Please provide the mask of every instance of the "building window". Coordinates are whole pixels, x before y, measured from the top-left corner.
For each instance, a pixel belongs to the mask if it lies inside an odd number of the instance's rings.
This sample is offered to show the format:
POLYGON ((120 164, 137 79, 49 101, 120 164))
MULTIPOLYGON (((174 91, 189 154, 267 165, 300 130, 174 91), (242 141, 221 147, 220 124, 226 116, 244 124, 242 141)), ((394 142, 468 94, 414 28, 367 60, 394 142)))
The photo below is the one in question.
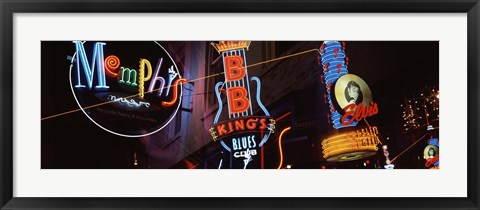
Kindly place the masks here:
MULTIPOLYGON (((213 75, 223 72, 223 62, 220 54, 212 47, 207 47, 207 53, 206 72, 207 70, 206 76, 213 75)), ((224 76, 222 75, 220 76, 211 77, 205 80, 205 85, 206 105, 212 107, 210 106, 214 106, 217 104, 217 100, 215 95, 215 91, 214 89, 216 84, 221 81, 224 81, 224 76)), ((210 42, 208 42, 208 46, 210 46, 210 42)))
POLYGON ((182 112, 183 112, 180 108, 176 114, 175 125, 175 134, 178 134, 179 133, 181 129, 182 119, 182 112))

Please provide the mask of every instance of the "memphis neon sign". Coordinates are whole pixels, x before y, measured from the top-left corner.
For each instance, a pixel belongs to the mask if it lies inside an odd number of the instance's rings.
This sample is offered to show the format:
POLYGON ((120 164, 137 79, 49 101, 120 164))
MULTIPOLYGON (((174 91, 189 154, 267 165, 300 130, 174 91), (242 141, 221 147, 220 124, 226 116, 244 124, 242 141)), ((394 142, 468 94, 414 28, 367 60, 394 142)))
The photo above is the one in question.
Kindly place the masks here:
MULTIPOLYGON (((149 59, 143 58, 141 46, 151 46, 151 44, 145 45, 146 42, 134 42, 139 44, 137 64, 129 65, 132 61, 131 57, 126 58, 128 64, 123 64, 118 55, 112 53, 105 57, 105 51, 110 44, 117 49, 122 48, 122 42, 112 42, 108 45, 104 42, 94 42, 92 48, 90 58, 87 53, 84 41, 73 41, 75 52, 70 69, 72 90, 80 107, 91 105, 94 103, 113 102, 117 107, 106 107, 116 112, 103 112, 107 113, 119 113, 115 118, 122 122, 121 116, 136 116, 136 119, 148 119, 148 121, 158 121, 156 125, 139 122, 131 124, 138 127, 137 131, 125 132, 118 130, 127 126, 114 125, 110 126, 100 121, 112 122, 102 119, 110 116, 94 116, 103 114, 95 112, 95 109, 89 110, 89 114, 85 113, 98 126, 112 133, 128 137, 137 137, 147 135, 156 132, 168 124, 178 110, 181 99, 182 84, 189 81, 181 77, 170 55, 157 42, 152 46, 163 49, 157 53, 147 53, 150 59, 156 57, 158 61, 154 69, 149 59), (133 111, 141 108, 141 112, 133 111)), ((130 50, 127 45, 124 50, 130 50)))
MULTIPOLYGON (((92 89, 95 70, 95 66, 97 69, 97 84, 94 89, 103 90, 108 90, 109 88, 106 83, 105 74, 110 77, 115 78, 119 78, 118 83, 136 87, 138 86, 138 94, 139 98, 144 98, 145 93, 144 84, 151 79, 152 81, 149 86, 148 92, 153 92, 158 81, 160 87, 156 89, 159 97, 161 95, 165 86, 165 78, 158 76, 162 64, 163 58, 160 58, 157 64, 155 73, 152 79, 152 66, 148 60, 140 58, 139 61, 139 69, 137 70, 120 66, 120 60, 116 55, 111 55, 104 59, 103 49, 106 43, 98 42, 94 44, 93 54, 91 63, 88 61, 83 42, 81 41, 73 41, 76 48, 77 72, 77 83, 74 88, 87 88, 81 81, 81 77, 82 69, 87 82, 88 89, 92 89), (138 84, 137 81, 137 73, 138 75, 138 84)), ((188 80, 180 78, 175 82, 172 100, 162 103, 163 106, 170 106, 174 104, 178 98, 177 89, 179 84, 188 80)), ((169 71, 168 84, 171 84, 173 80, 177 77, 178 73, 174 73, 173 71, 169 71)), ((168 95, 169 87, 164 95, 168 95)), ((171 70, 174 67, 170 67, 171 70)))

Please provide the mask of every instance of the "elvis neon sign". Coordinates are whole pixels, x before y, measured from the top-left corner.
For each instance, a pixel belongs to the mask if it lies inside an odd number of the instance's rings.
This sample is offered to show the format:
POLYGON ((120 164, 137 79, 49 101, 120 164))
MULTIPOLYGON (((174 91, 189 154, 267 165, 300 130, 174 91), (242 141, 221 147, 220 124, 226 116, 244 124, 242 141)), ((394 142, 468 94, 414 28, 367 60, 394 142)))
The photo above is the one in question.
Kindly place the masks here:
MULTIPOLYGON (((323 81, 326 87, 327 92, 324 96, 329 105, 330 113, 329 117, 334 128, 337 129, 350 126, 356 126, 357 122, 353 119, 348 125, 344 125, 341 121, 342 116, 339 112, 335 107, 333 100, 332 102, 333 92, 332 87, 338 79, 340 77, 348 73, 348 59, 346 56, 344 49, 344 45, 346 45, 336 41, 327 41, 321 44, 320 53, 321 53, 320 58, 323 70, 323 81)), ((351 120, 350 119, 343 119, 345 120, 351 120)))
POLYGON ((378 130, 376 126, 369 126, 357 130, 333 135, 327 138, 322 141, 322 146, 324 157, 328 161, 338 162, 355 160, 363 158, 374 155, 378 149, 377 145, 381 143, 378 136, 378 130))
MULTIPOLYGON (((357 126, 358 122, 366 118, 374 115, 378 113, 378 105, 372 101, 372 97, 371 90, 363 79, 353 74, 349 74, 347 69, 348 63, 348 58, 345 53, 345 42, 331 41, 327 41, 321 44, 319 62, 321 61, 323 69, 322 81, 326 86, 327 93, 324 96, 325 102, 328 102, 330 114, 328 116, 330 123, 330 118, 335 129, 357 126)), ((379 130, 375 126, 370 127, 367 122, 368 127, 354 132, 340 132, 322 141, 322 146, 324 157, 327 161, 338 162, 355 160, 367 157, 375 154, 378 149, 377 145, 381 143, 377 135, 379 130)))
POLYGON ((345 53, 345 42, 329 41, 325 41, 321 46, 320 50, 325 82, 327 93, 324 97, 328 100, 333 127, 337 129, 352 126, 356 126, 358 121, 374 115, 378 113, 378 107, 376 103, 372 102, 372 95, 370 89, 364 80, 353 74, 349 74, 347 69, 348 63, 348 58, 345 53), (335 97, 335 101, 331 100, 335 97))

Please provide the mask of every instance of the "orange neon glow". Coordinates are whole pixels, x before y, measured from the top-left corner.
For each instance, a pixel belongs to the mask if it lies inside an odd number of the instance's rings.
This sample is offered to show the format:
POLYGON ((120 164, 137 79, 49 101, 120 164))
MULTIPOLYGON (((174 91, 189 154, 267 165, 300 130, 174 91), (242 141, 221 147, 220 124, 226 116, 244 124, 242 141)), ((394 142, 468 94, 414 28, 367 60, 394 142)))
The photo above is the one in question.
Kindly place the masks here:
POLYGON ((324 152, 328 152, 338 148, 359 148, 365 146, 375 146, 381 143, 380 141, 373 139, 369 139, 363 138, 365 139, 355 140, 350 141, 352 142, 340 143, 342 144, 324 145, 323 144, 322 149, 324 149, 324 152))
POLYGON ((366 148, 378 148, 376 150, 379 148, 376 145, 372 144, 358 145, 360 144, 347 144, 349 145, 337 146, 325 149, 324 148, 324 152, 325 154, 330 153, 335 153, 336 151, 345 150, 362 150, 366 148))
POLYGON ((222 52, 236 49, 240 49, 245 48, 248 50, 251 41, 221 41, 218 43, 211 43, 211 44, 219 53, 222 52))
POLYGON ((324 143, 333 142, 335 140, 344 139, 349 136, 346 134, 338 134, 336 135, 331 137, 324 140, 323 140, 322 144, 324 143))
POLYGON ((292 127, 288 127, 284 129, 283 129, 280 134, 279 139, 279 144, 280 160, 279 165, 277 169, 280 169, 283 164, 283 157, 282 142, 282 138, 285 132, 289 131, 291 128, 292 127))
POLYGON ((110 55, 105 59, 104 64, 106 72, 107 75, 114 78, 117 78, 118 74, 117 72, 118 72, 120 65, 120 61, 118 57, 114 55, 110 55))
POLYGON ((325 143, 325 142, 326 141, 322 142, 322 148, 324 148, 342 145, 349 144, 367 144, 365 143, 374 144, 379 144, 381 143, 377 135, 370 135, 369 136, 359 137, 350 137, 338 140, 333 142, 329 142, 325 143))
POLYGON ((332 151, 332 152, 325 153, 323 157, 327 159, 330 157, 336 156, 342 154, 350 153, 352 152, 365 151, 369 151, 376 152, 378 149, 378 147, 374 146, 363 146, 365 147, 353 148, 344 148, 332 151))
POLYGON ((243 59, 241 56, 235 55, 231 55, 233 56, 228 56, 224 58, 225 68, 225 72, 226 82, 234 81, 242 79, 246 74, 246 72, 243 59))
POLYGON ((368 126, 370 127, 360 129, 350 132, 337 134, 330 137, 322 141, 323 157, 327 159, 335 156, 355 152, 362 152, 366 151, 373 152, 377 151, 378 149, 377 145, 381 143, 378 134, 378 130, 376 126, 368 126))
POLYGON ((278 121, 290 115, 291 113, 292 112, 287 112, 287 113, 277 118, 276 121, 278 121))
POLYGON ((184 160, 184 162, 187 168, 190 169, 195 169, 198 165, 199 164, 194 164, 190 161, 186 160, 184 160))
POLYGON ((359 139, 363 139, 364 137, 378 139, 378 128, 375 126, 368 126, 368 127, 360 129, 346 133, 337 134, 329 137, 322 141, 322 145, 326 145, 334 142, 341 141, 354 140, 359 139))
POLYGON ((237 86, 239 87, 231 87, 227 89, 227 97, 229 102, 228 104, 230 108, 230 114, 232 114, 241 113, 246 111, 249 109, 250 103, 249 99, 247 98, 247 94, 248 94, 247 90, 243 87, 237 86))
POLYGON ((167 102, 162 102, 162 105, 165 106, 171 106, 175 104, 178 98, 178 88, 181 88, 180 83, 186 83, 188 80, 184 78, 179 78, 181 79, 176 80, 173 86, 173 97, 171 101, 167 102))

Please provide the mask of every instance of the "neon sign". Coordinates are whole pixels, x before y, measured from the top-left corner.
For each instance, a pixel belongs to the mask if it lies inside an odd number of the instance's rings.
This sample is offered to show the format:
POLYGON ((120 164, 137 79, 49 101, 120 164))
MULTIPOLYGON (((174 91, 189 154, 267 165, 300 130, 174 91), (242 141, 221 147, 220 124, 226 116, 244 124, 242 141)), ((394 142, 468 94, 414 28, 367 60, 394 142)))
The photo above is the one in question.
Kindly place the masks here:
POLYGON ((150 107, 150 103, 142 101, 137 102, 133 99, 128 100, 127 98, 113 96, 114 95, 109 95, 107 98, 112 101, 123 103, 129 105, 129 106, 142 107, 142 106, 146 108, 150 107))
POLYGON ((182 77, 175 63, 167 51, 158 42, 96 42, 74 41, 75 53, 72 57, 70 68, 70 81, 73 94, 80 108, 102 103, 102 107, 89 109, 87 113, 82 109, 88 118, 102 129, 114 134, 127 137, 138 137, 152 134, 160 130, 170 122, 180 107, 182 96, 182 84, 189 81, 182 77), (154 73, 150 60, 158 60, 154 73), (132 43, 138 51, 131 52, 132 43), (90 54, 92 59, 87 59, 90 54), (168 83, 163 79, 167 78, 168 83))
POLYGON ((378 136, 378 130, 376 126, 371 126, 346 133, 336 134, 329 137, 322 141, 322 146, 324 157, 327 161, 338 162, 356 160, 364 158, 370 156, 374 155, 378 149, 377 145, 381 143, 378 136))
POLYGON ((433 168, 438 169, 439 167, 439 139, 437 138, 432 138, 428 140, 429 145, 426 146, 424 150, 424 159, 426 160, 425 167, 430 167, 433 165, 432 169, 433 168))
MULTIPOLYGON (((331 121, 335 129, 357 126, 358 122, 378 113, 378 105, 372 101, 372 96, 371 91, 366 82, 356 75, 348 73, 347 66, 349 60, 345 53, 345 42, 331 41, 326 41, 321 45, 320 52, 320 56, 324 74, 322 77, 326 86, 327 92, 324 96, 325 101, 329 103, 331 121)), ((354 132, 342 132, 337 134, 322 141, 324 157, 327 161, 337 162, 355 160, 373 155, 378 149, 376 145, 380 143, 377 127, 368 125, 368 127, 354 132)))
POLYGON ((342 116, 341 121, 342 125, 347 125, 351 124, 354 120, 359 121, 363 119, 364 118, 374 115, 378 113, 378 108, 376 103, 371 102, 369 107, 364 107, 363 103, 358 105, 354 104, 347 105, 344 109, 345 114, 342 116), (347 117, 353 116, 351 115, 355 116, 350 118, 350 120, 347 120, 347 117))
POLYGON ((378 108, 377 104, 372 101, 371 91, 366 82, 359 77, 355 75, 351 74, 347 74, 340 77, 337 81, 335 85, 335 98, 339 108, 343 111, 343 115, 340 122, 343 126, 347 126, 351 124, 355 121, 359 121, 367 117, 373 116, 378 113, 378 108))
POLYGON ((107 89, 110 87, 106 85, 104 63, 103 45, 104 47, 105 43, 99 42, 95 43, 94 46, 92 58, 92 64, 88 61, 83 42, 79 41, 72 41, 75 43, 76 51, 77 77, 77 83, 76 88, 83 88, 86 86, 81 83, 80 77, 81 71, 80 65, 83 68, 89 90, 92 88, 95 68, 96 66, 98 79, 98 85, 94 88, 99 89, 107 89))
POLYGON ((322 44, 320 50, 324 75, 323 76, 327 90, 327 94, 323 97, 328 101, 331 114, 331 119, 334 128, 338 129, 350 126, 356 126, 358 121, 378 113, 378 108, 376 104, 372 102, 371 92, 367 84, 359 77, 352 74, 348 74, 347 66, 348 64, 348 58, 345 53, 345 42, 331 41, 327 41, 322 44), (333 93, 334 94, 337 104, 333 104, 332 97, 333 93), (332 90, 332 86, 334 86, 334 90, 332 90), (339 113, 343 111, 343 115, 339 113))
POLYGON ((327 91, 326 95, 323 97, 328 101, 330 112, 331 121, 335 129, 343 128, 350 126, 354 126, 358 123, 354 120, 353 120, 348 124, 341 123, 341 120, 350 120, 350 118, 346 119, 341 119, 341 115, 335 107, 332 101, 332 87, 338 79, 343 75, 348 74, 348 62, 347 64, 348 59, 346 56, 344 49, 345 44, 341 44, 337 41, 327 41, 322 44, 320 50, 321 54, 320 56, 324 74, 323 76, 327 91))
POLYGON ((230 164, 230 168, 241 168, 245 169, 253 164, 251 163, 259 153, 257 148, 261 148, 267 141, 275 128, 275 122, 260 100, 261 82, 257 77, 253 77, 249 78, 246 61, 246 50, 250 46, 250 41, 222 41, 217 44, 212 44, 215 49, 221 54, 224 65, 225 82, 218 82, 215 86, 215 93, 218 101, 219 107, 212 126, 210 132, 214 141, 218 141, 233 159, 230 164), (250 91, 250 81, 256 82, 256 101, 264 115, 262 116, 254 116, 252 108, 252 99, 250 91), (226 97, 228 110, 228 118, 220 122, 220 117, 223 110, 223 103, 222 96, 226 97), (225 89, 225 94, 222 95, 221 89, 225 89))

